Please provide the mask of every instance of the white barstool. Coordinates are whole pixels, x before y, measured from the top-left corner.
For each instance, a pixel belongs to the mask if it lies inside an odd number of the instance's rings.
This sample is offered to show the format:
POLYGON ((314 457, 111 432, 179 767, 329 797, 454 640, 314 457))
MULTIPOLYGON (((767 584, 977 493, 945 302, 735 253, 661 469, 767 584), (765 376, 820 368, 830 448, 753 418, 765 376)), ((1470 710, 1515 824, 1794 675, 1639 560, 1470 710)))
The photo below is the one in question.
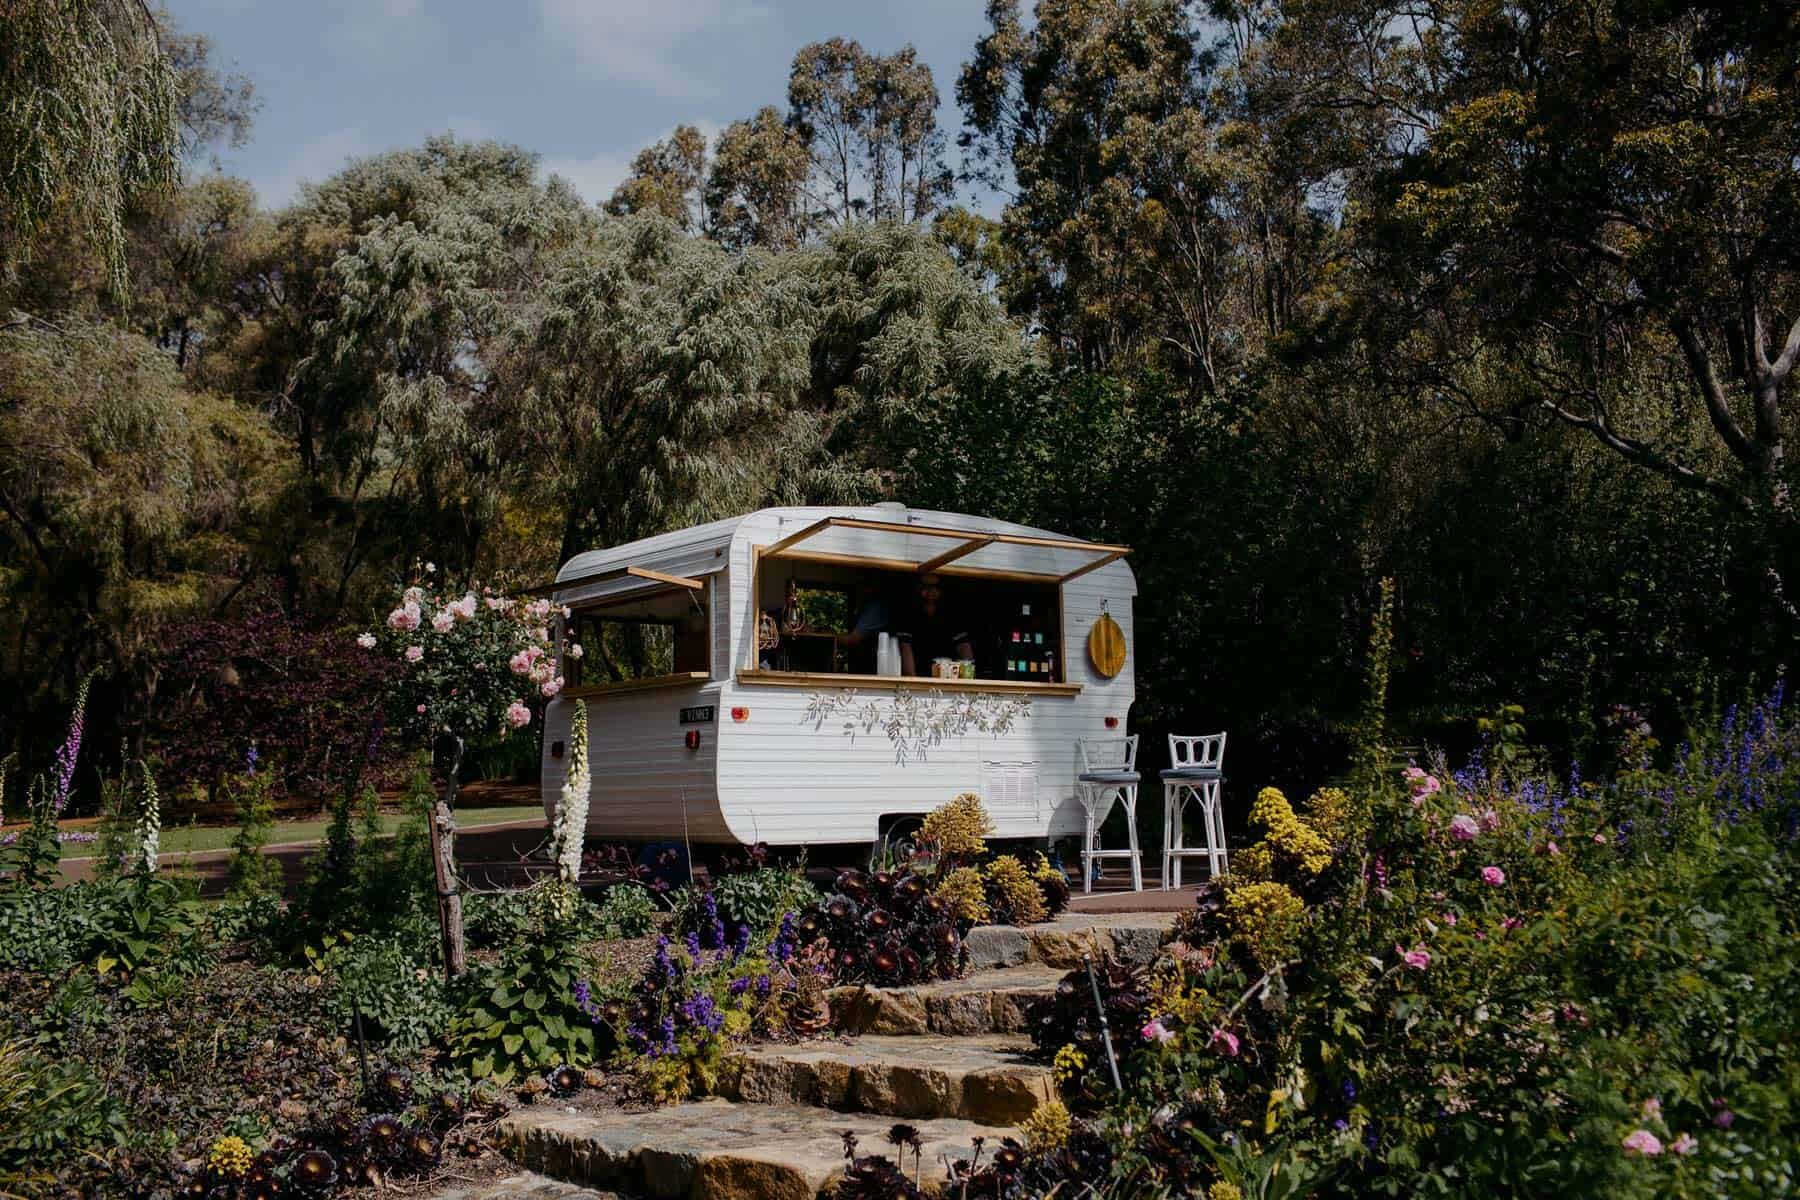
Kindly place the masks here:
POLYGON ((1085 812, 1085 830, 1082 843, 1083 891, 1091 894, 1094 859, 1125 858, 1130 859, 1134 891, 1143 891, 1141 863, 1136 824, 1136 804, 1140 776, 1135 767, 1139 736, 1132 735, 1123 737, 1078 739, 1077 797, 1085 812), (1126 810, 1129 849, 1101 849, 1099 831, 1115 802, 1122 800, 1126 810))
POLYGON ((1223 757, 1227 733, 1192 736, 1169 735, 1170 767, 1160 772, 1164 788, 1164 839, 1162 882, 1164 889, 1182 887, 1182 860, 1187 857, 1206 857, 1212 878, 1223 875, 1228 868, 1220 795, 1223 757), (1199 801, 1205 830, 1205 847, 1187 848, 1184 842, 1183 812, 1190 797, 1199 801))

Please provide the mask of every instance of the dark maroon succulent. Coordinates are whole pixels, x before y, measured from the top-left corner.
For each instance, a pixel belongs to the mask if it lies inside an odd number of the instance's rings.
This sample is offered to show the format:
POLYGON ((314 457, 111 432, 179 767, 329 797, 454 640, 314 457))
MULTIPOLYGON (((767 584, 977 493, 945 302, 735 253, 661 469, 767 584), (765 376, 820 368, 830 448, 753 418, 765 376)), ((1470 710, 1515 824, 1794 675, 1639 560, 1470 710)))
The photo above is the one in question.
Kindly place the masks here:
POLYGON ((371 1089, 377 1103, 389 1108, 403 1108, 412 1101, 412 1085, 410 1076, 404 1071, 394 1068, 388 1068, 375 1076, 371 1089))
POLYGON ((829 898, 826 902, 825 911, 830 920, 840 925, 849 925, 857 921, 860 914, 860 907, 857 901, 848 895, 840 893, 829 898))
POLYGON ((442 1144, 439 1138, 428 1129, 420 1127, 411 1129, 403 1137, 403 1144, 406 1157, 415 1167, 426 1168, 436 1165, 441 1155, 442 1144))
POLYGON ((920 905, 919 915, 920 919, 934 923, 952 921, 955 912, 946 900, 934 894, 926 897, 920 905))
POLYGON ((336 1184, 339 1177, 337 1161, 326 1150, 312 1149, 303 1152, 296 1157, 290 1170, 290 1180, 301 1190, 309 1192, 324 1192, 336 1184))
POLYGON ((405 1127, 397 1116, 390 1114, 376 1114, 363 1121, 360 1131, 367 1152, 374 1158, 384 1161, 395 1155, 405 1134, 405 1127))
POLYGON ((896 908, 902 911, 909 911, 929 895, 929 888, 925 881, 917 874, 909 873, 894 885, 892 892, 893 902, 896 908))
POLYGON ((834 883, 834 891, 842 895, 847 896, 859 902, 866 901, 870 894, 868 877, 861 871, 853 869, 846 869, 838 874, 834 883))
POLYGON ((930 933, 930 941, 933 948, 939 955, 955 955, 961 950, 961 939, 954 926, 947 923, 933 927, 930 933))
POLYGON ((922 972, 923 963, 919 954, 910 947, 901 947, 898 952, 899 962, 899 974, 901 978, 908 981, 918 979, 922 972))
POLYGON ((801 945, 809 945, 823 935, 826 927, 817 911, 807 911, 796 923, 796 931, 801 945))
POLYGON ((884 936, 894 928, 895 922, 893 915, 883 908, 872 908, 864 914, 864 923, 871 932, 879 936, 884 936))
POLYGON ((896 976, 900 969, 900 956, 894 947, 883 945, 875 949, 869 956, 868 960, 871 971, 878 977, 890 979, 896 976))
POLYGON ((444 1089, 434 1098, 432 1107, 435 1116, 449 1122, 460 1121, 466 1114, 466 1104, 462 1095, 453 1089, 444 1089))
POLYGON ((580 1090, 585 1085, 585 1073, 571 1065, 565 1064, 554 1069, 545 1076, 545 1081, 557 1095, 568 1095, 580 1090))

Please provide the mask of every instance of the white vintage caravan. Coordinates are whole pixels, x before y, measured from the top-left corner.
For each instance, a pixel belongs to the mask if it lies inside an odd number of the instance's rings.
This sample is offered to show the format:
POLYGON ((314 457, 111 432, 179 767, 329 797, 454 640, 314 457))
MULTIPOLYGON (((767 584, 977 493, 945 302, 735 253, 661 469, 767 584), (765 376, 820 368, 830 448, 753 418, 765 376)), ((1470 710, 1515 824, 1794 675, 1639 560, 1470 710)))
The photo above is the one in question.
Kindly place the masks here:
POLYGON ((571 612, 562 633, 563 692, 549 704, 543 747, 542 798, 552 815, 564 780, 573 703, 585 698, 589 713, 590 836, 611 840, 820 845, 873 842, 899 819, 916 818, 963 791, 979 793, 1005 839, 1079 835, 1084 821, 1075 797, 1076 739, 1124 734, 1135 691, 1131 633, 1135 582, 1123 547, 1091 543, 1004 522, 888 504, 856 508, 778 507, 574 557, 562 567, 550 595, 571 612), (906 624, 896 611, 907 607, 966 637, 972 663, 955 663, 918 644, 918 670, 956 671, 958 678, 897 676, 880 630, 853 637, 854 628, 906 624))

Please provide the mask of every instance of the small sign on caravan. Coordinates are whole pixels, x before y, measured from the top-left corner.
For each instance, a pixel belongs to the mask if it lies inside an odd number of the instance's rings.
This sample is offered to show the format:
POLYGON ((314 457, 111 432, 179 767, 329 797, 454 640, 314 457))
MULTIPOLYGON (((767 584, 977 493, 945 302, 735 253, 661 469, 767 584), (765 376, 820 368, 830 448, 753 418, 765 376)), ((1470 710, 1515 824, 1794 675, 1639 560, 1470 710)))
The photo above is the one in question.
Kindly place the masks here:
POLYGON ((685 707, 680 710, 680 724, 685 725, 693 724, 712 723, 715 718, 715 706, 705 706, 685 707))

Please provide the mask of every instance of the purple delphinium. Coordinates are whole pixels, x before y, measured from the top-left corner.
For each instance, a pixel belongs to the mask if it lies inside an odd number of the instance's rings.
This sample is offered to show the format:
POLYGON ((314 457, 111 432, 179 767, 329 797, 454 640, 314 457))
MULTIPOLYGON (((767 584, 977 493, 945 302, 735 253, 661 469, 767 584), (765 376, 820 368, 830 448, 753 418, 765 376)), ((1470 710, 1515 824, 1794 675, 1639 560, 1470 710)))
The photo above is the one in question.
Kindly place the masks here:
POLYGON ((771 992, 772 982, 769 975, 761 974, 756 979, 754 985, 756 993, 759 998, 767 998, 771 992))
POLYGON ((776 936, 769 947, 770 959, 779 964, 785 964, 791 960, 794 951, 795 935, 795 917, 792 910, 784 913, 776 936))
POLYGON ((259 755, 256 745, 252 742, 246 753, 246 775, 252 776, 256 775, 259 759, 259 755))
POLYGON ((746 953, 750 939, 750 930, 747 924, 740 923, 737 927, 732 940, 731 953, 733 959, 740 958, 746 953))
POLYGON ((679 1010, 688 1025, 704 1029, 710 1033, 717 1033, 722 1026, 724 1017, 709 994, 701 993, 688 999, 681 1004, 679 1010))
POLYGON ((716 899, 711 892, 703 893, 701 902, 702 912, 702 919, 700 927, 701 943, 708 949, 723 949, 726 943, 725 926, 720 917, 716 899))
POLYGON ((728 994, 734 997, 742 996, 749 989, 750 981, 749 977, 740 977, 732 980, 728 986, 728 994))

